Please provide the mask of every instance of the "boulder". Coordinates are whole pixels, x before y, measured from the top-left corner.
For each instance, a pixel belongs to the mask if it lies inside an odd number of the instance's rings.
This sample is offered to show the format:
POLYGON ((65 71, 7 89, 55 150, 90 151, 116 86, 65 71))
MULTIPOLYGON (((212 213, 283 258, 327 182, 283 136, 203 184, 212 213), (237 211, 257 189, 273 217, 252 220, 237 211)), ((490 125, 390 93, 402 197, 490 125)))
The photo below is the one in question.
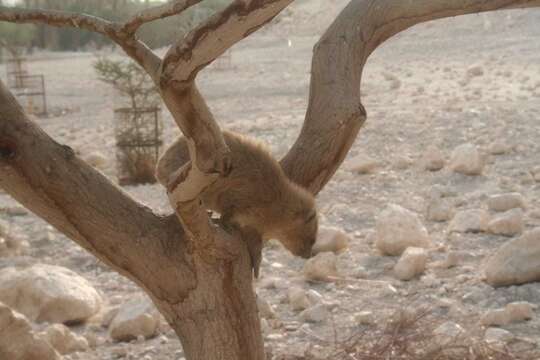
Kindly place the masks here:
POLYGON ((60 356, 49 343, 34 333, 30 324, 26 318, 21 314, 11 309, 3 303, 0 303, 0 359, 12 360, 60 360, 60 356))
POLYGON ((487 283, 493 286, 504 286, 517 285, 531 282, 540 281, 540 228, 537 228, 525 233, 520 237, 507 242, 496 251, 494 255, 490 257, 485 266, 485 273, 487 283))
POLYGON ((483 232, 487 231, 488 227, 489 219, 489 213, 482 209, 470 209, 468 210, 464 210, 457 212, 452 220, 449 225, 449 232, 457 232, 461 233, 474 232, 483 232))
POLYGON ((46 340, 62 355, 77 352, 85 351, 89 349, 89 344, 85 337, 77 335, 71 332, 69 328, 61 324, 53 324, 46 328, 44 332, 42 333, 42 337, 46 340))
POLYGON ((89 282, 72 271, 62 267, 49 265, 37 264, 25 269, 6 268, 0 271, 0 300, 14 309, 22 313, 32 321, 56 323, 77 322, 84 321, 98 312, 102 302, 101 297, 89 282))
POLYGON ((421 159, 421 165, 423 169, 430 171, 437 171, 443 168, 446 162, 445 157, 441 150, 437 147, 433 145, 429 145, 426 149, 421 159))
POLYGON ((156 335, 160 324, 160 317, 152 302, 145 296, 137 296, 123 304, 109 326, 109 334, 112 339, 116 341, 130 341, 139 337, 150 338, 156 335))
POLYGON ((332 279, 330 278, 338 275, 337 268, 337 258, 335 254, 330 252, 324 252, 320 253, 306 261, 303 268, 303 274, 307 280, 322 281, 328 281, 332 279))
POLYGON ((366 155, 359 155, 351 159, 347 167, 349 171, 359 174, 366 174, 373 173, 380 165, 379 161, 373 159, 366 155))
POLYGON ((500 235, 509 236, 513 236, 522 233, 523 229, 523 211, 520 209, 513 209, 496 216, 488 223, 488 231, 493 234, 500 235))
POLYGON ((340 229, 327 227, 320 227, 317 235, 317 239, 312 249, 314 255, 323 252, 331 252, 338 253, 344 251, 348 246, 350 239, 348 235, 340 229))
POLYGON ((390 204, 380 215, 376 222, 376 237, 375 246, 385 255, 400 256, 407 247, 416 247, 427 248, 431 246, 431 241, 426 229, 416 214, 398 205, 390 204))
POLYGON ((311 306, 311 302, 308 297, 307 293, 304 289, 297 287, 291 287, 288 292, 288 299, 292 309, 296 311, 301 310, 305 310, 311 306))
POLYGON ((450 162, 449 167, 452 171, 466 175, 481 175, 484 165, 484 160, 482 156, 478 150, 475 145, 469 144, 463 144, 454 149, 452 153, 450 162))
POLYGON ((431 221, 442 222, 450 220, 454 215, 454 210, 453 206, 449 200, 442 198, 436 198, 431 200, 428 204, 426 214, 426 218, 431 221))
POLYGON ((425 270, 428 257, 427 251, 424 248, 408 247, 402 255, 397 263, 394 268, 394 272, 396 277, 401 280, 407 281, 412 279, 422 274, 425 270))
POLYGON ((505 193, 507 194, 502 194, 490 196, 487 203, 490 210, 500 212, 504 212, 512 209, 517 208, 525 209, 525 200, 523 196, 519 193, 505 193))
POLYGON ((317 304, 312 307, 305 310, 300 313, 299 316, 304 322, 313 322, 315 323, 325 321, 328 317, 329 316, 328 311, 325 305, 323 304, 317 304))

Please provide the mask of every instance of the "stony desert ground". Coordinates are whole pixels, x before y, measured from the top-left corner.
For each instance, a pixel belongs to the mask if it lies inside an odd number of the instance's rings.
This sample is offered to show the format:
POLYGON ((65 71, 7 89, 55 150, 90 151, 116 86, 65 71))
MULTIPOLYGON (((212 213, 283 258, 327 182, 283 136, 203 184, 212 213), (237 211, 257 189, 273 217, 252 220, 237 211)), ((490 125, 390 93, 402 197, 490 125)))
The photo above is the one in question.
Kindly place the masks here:
MULTIPOLYGON (((303 354, 307 348, 328 349, 338 340, 390 320, 398 309, 429 308, 442 322, 438 332, 449 338, 463 330, 522 349, 533 350, 540 346, 540 284, 535 282, 494 288, 485 274, 488 266, 515 273, 526 270, 488 260, 501 247, 522 238, 513 248, 517 263, 540 277, 540 234, 532 229, 540 225, 540 11, 527 10, 468 16, 427 23, 409 30, 388 41, 372 55, 364 71, 362 93, 368 119, 343 165, 317 198, 321 227, 338 229, 324 231, 337 254, 324 253, 316 258, 325 264, 315 266, 331 275, 330 281, 319 281, 304 260, 294 257, 274 242, 265 249, 260 279, 254 283, 260 298, 265 340, 274 353, 303 354), (405 245, 428 248, 409 251, 401 258, 390 249, 409 232, 417 240, 405 245)), ((284 154, 297 136, 306 109, 312 47, 326 27, 347 1, 300 1, 282 15, 280 22, 259 31, 232 49, 232 68, 224 70, 208 69, 202 74, 199 84, 221 126, 267 142, 277 158, 284 154)), ((38 263, 64 267, 85 278, 102 298, 87 321, 69 327, 85 350, 64 355, 66 359, 183 359, 182 349, 172 330, 148 306, 132 304, 142 293, 134 284, 114 272, 31 213, 23 211, 12 198, 0 191, 0 219, 11 236, 27 241, 23 249, 0 258, 0 279, 14 267, 21 269, 38 263), (112 339, 112 325, 123 312, 142 316, 149 339, 134 333, 135 340, 118 342, 112 339)), ((31 72, 45 74, 51 116, 34 120, 57 141, 69 145, 116 182, 113 124, 114 90, 99 81, 91 66, 96 57, 93 53, 35 53, 28 64, 31 72)), ((124 187, 135 198, 162 213, 171 212, 164 191, 158 184, 124 187)), ((170 142, 179 132, 164 110, 165 142, 170 142)), ((49 324, 27 314, 36 332, 45 331, 49 324)))

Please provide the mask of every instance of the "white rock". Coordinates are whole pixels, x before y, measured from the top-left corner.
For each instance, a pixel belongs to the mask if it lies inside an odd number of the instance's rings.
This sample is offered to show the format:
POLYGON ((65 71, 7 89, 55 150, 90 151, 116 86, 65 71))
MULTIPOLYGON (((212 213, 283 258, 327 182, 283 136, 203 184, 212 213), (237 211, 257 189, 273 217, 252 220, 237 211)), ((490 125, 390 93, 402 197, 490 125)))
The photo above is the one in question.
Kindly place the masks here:
POLYGON ((509 241, 499 248, 492 257, 490 257, 485 266, 485 273, 487 283, 493 286, 502 286, 517 285, 532 282, 540 281, 540 227, 525 233, 519 238, 509 241))
POLYGON ((139 336, 143 336, 147 338, 155 336, 159 327, 160 319, 158 312, 147 297, 137 296, 126 303, 122 305, 118 313, 114 318, 109 327, 109 334, 112 339, 118 341, 129 341, 135 339, 139 336))
POLYGON ((412 165, 413 161, 413 160, 409 155, 403 154, 399 154, 394 158, 393 163, 393 168, 397 170, 404 170, 408 168, 412 165))
POLYGON ((426 229, 416 214, 398 205, 390 204, 378 217, 376 223, 376 232, 377 232, 375 245, 383 254, 387 255, 398 256, 408 247, 418 247, 427 248, 431 246, 431 241, 426 229))
POLYGON ((0 303, 0 358, 8 360, 60 360, 60 356, 49 343, 34 333, 30 324, 27 319, 23 315, 12 310, 4 304, 0 303))
POLYGON ((372 325, 376 323, 376 319, 374 315, 371 311, 361 311, 363 312, 356 313, 354 316, 354 320, 356 324, 361 325, 372 325))
POLYGON ((366 155, 359 155, 350 160, 348 167, 349 170, 355 173, 362 174, 368 174, 373 172, 381 165, 377 160, 373 159, 366 155))
POLYGON ((437 171, 443 168, 446 162, 445 157, 441 150, 437 147, 433 145, 429 145, 425 151, 421 159, 421 165, 423 169, 431 171, 437 171))
POLYGON ((484 336, 484 340, 489 343, 506 343, 511 341, 516 338, 515 337, 512 333, 508 331, 503 329, 490 327, 486 329, 484 336))
POLYGON ((428 204, 426 214, 426 218, 431 221, 441 222, 450 220, 454 215, 454 209, 450 201, 442 198, 437 198, 431 200, 428 204))
POLYGON ((91 153, 84 157, 84 159, 87 163, 96 168, 102 170, 107 168, 108 164, 108 160, 101 152, 97 151, 91 153))
POLYGON ((315 257, 313 257, 307 260, 303 268, 303 273, 306 279, 310 280, 319 281, 330 281, 329 277, 333 277, 338 275, 337 268, 337 258, 335 254, 330 252, 325 252, 317 254, 315 257))
POLYGON ((499 141, 496 141, 489 145, 488 152, 492 155, 502 155, 511 152, 512 148, 512 147, 503 142, 499 141))
POLYGON ((509 324, 511 322, 509 314, 505 309, 497 309, 493 310, 488 310, 482 317, 480 321, 482 325, 487 326, 501 326, 509 324))
POLYGON ((511 322, 518 322, 532 319, 534 315, 534 306, 530 303, 522 301, 520 302, 516 302, 510 303, 505 306, 505 310, 509 313, 509 315, 511 322))
POLYGON ((7 268, 0 271, 0 301, 17 310, 33 321, 57 323, 84 321, 98 312, 102 302, 101 297, 88 281, 68 269, 56 266, 39 264, 22 270, 11 268, 7 268))
POLYGON ((300 319, 301 319, 306 322, 316 322, 314 323, 325 321, 328 317, 328 311, 325 305, 321 304, 318 304, 314 306, 303 311, 299 314, 300 319))
POLYGON ((481 323, 486 326, 503 326, 512 323, 517 322, 521 322, 532 319, 534 315, 533 305, 529 303, 525 302, 514 302, 506 305, 504 309, 499 309, 491 310, 487 311, 481 319, 481 323))
POLYGON ((447 321, 436 328, 433 332, 435 341, 438 345, 443 346, 450 344, 457 341, 461 336, 465 335, 465 331, 463 327, 456 323, 449 321, 447 321))
POLYGON ((427 263, 428 255, 426 250, 422 248, 413 247, 409 247, 404 252, 395 266, 394 269, 395 276, 399 279, 405 281, 410 280, 418 276, 424 272, 427 263))
POLYGON ((488 227, 489 219, 489 213, 482 209, 470 209, 468 210, 464 210, 457 212, 452 220, 449 225, 449 232, 457 232, 461 233, 472 232, 483 232, 487 231, 488 227))
POLYGON ((480 65, 474 65, 467 69, 467 76, 470 77, 478 77, 483 75, 484 73, 483 67, 480 65))
POLYGON ((520 208, 525 209, 525 200, 523 196, 519 193, 505 193, 507 194, 502 194, 490 196, 487 203, 490 210, 494 211, 503 212, 516 208, 520 208))
POLYGON ((288 292, 288 299, 292 309, 296 311, 299 310, 303 310, 308 308, 312 305, 310 301, 305 290, 301 288, 295 287, 291 287, 288 292))
POLYGON ((513 236, 522 233, 523 229, 523 211, 520 209, 513 209, 496 216, 489 222, 488 227, 488 231, 493 234, 500 235, 509 236, 513 236))
POLYGON ((257 296, 257 304, 259 312, 261 318, 268 319, 272 319, 276 318, 276 314, 271 304, 260 296, 257 296))
POLYGON ((332 252, 337 253, 341 252, 347 248, 350 240, 349 236, 341 230, 336 228, 324 227, 320 227, 317 235, 317 239, 312 249, 314 255, 323 252, 332 252))
POLYGON ((80 351, 85 351, 89 349, 88 341, 84 337, 76 335, 70 331, 70 329, 65 326, 61 324, 53 324, 46 328, 42 336, 46 340, 62 355, 80 351))
POLYGON ((482 156, 478 150, 475 145, 469 144, 464 144, 455 148, 451 156, 449 167, 452 171, 463 174, 468 175, 481 175, 484 165, 484 160, 482 156))

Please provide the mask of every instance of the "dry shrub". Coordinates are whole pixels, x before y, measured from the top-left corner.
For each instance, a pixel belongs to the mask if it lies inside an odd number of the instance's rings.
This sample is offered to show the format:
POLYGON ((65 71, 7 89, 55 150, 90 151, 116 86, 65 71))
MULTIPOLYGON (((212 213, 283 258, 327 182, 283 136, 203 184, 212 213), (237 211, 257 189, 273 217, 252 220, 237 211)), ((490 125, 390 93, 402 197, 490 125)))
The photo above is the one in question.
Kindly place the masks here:
POLYGON ((308 349, 303 357, 294 356, 284 356, 274 358, 278 360, 394 360, 530 360, 535 358, 530 351, 513 351, 503 344, 494 344, 486 342, 481 335, 467 332, 453 338, 448 338, 444 341, 437 341, 433 331, 445 321, 429 310, 424 309, 413 312, 401 310, 396 312, 387 323, 373 326, 361 331, 357 331, 347 339, 326 341, 318 337, 318 341, 323 343, 323 348, 333 347, 332 350, 321 356, 320 347, 316 352, 308 349))

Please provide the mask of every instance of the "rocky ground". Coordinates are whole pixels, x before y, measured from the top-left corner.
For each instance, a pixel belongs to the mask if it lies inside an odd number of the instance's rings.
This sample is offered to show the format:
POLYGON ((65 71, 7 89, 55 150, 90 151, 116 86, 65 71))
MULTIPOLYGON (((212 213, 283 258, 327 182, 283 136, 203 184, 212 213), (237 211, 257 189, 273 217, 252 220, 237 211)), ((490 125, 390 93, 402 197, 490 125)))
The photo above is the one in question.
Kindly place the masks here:
MULTIPOLYGON (((374 53, 365 69, 362 91, 368 119, 343 166, 317 198, 323 227, 336 229, 321 231, 322 250, 327 250, 308 262, 295 258, 274 242, 265 249, 260 279, 255 283, 260 300, 266 343, 277 353, 302 354, 307 347, 327 348, 352 333, 366 330, 393 317, 396 310, 428 307, 446 325, 438 331, 446 335, 469 331, 504 341, 521 349, 536 349, 540 344, 540 284, 533 281, 540 279, 540 63, 540 11, 513 11, 463 17, 422 24, 392 39, 374 53)), ((181 347, 173 332, 143 299, 137 286, 111 270, 35 216, 19 208, 15 201, 0 191, 0 220, 5 233, 0 235, 0 299, 28 317, 29 323, 18 317, 22 334, 32 325, 35 336, 54 344, 69 343, 65 359, 183 359, 181 347), (39 302, 44 300, 62 301, 63 312, 39 302), (78 286, 75 290, 60 286, 63 280, 78 286), (26 288, 16 281, 43 285, 26 288), (30 270, 20 270, 34 264, 46 264, 30 270), (69 329, 50 323, 67 322, 69 329)), ((266 141, 277 157, 284 154, 297 136, 306 108, 311 50, 315 41, 345 1, 301 1, 285 13, 281 22, 251 36, 232 49, 232 68, 224 70, 209 69, 203 73, 199 84, 222 127, 266 141)), ((114 92, 98 80, 90 65, 96 57, 90 53, 35 54, 29 64, 30 72, 45 74, 51 117, 35 119, 56 140, 71 146, 115 181, 113 118, 114 92)), ((124 187, 137 199, 163 213, 170 211, 163 189, 156 185, 124 187)), ((164 110, 165 141, 169 142, 179 133, 164 110)), ((17 317, 8 308, 0 306, 0 335, 3 321, 17 317)))

